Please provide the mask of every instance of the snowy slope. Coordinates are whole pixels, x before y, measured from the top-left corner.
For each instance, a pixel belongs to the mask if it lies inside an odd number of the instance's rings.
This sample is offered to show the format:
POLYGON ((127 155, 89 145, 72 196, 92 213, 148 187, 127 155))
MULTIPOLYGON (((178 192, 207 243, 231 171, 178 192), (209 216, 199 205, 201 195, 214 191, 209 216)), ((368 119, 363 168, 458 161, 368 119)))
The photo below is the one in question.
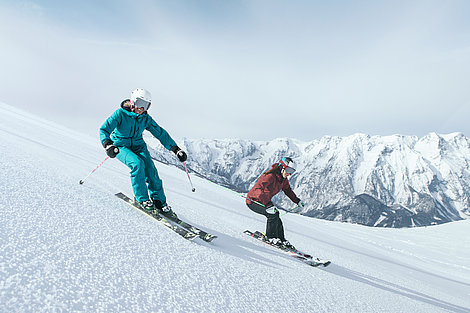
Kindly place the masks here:
MULTIPOLYGON (((268 169, 283 156, 291 156, 295 161, 298 170, 290 179, 291 184, 296 190, 299 197, 308 204, 301 212, 305 215, 330 220, 343 221, 371 226, 398 227, 426 226, 470 218, 470 140, 461 133, 442 135, 432 133, 424 137, 394 135, 390 136, 371 136, 363 134, 356 134, 346 137, 336 137, 326 136, 318 140, 306 142, 285 138, 281 138, 266 142, 232 139, 219 140, 215 139, 185 139, 182 146, 189 152, 188 166, 205 177, 244 192, 248 191, 260 174, 268 169)), ((150 144, 154 151, 154 157, 158 160, 177 165, 177 161, 163 153, 163 147, 155 140, 151 140, 150 144)), ((277 197, 274 201, 287 208, 293 205, 287 197, 277 197)))
POLYGON ((90 138, 2 104, 0 119, 0 312, 305 312, 470 312, 470 221, 466 220, 427 228, 397 229, 374 228, 314 219, 292 214, 283 217, 287 237, 301 249, 332 260, 333 264, 326 268, 310 268, 243 234, 244 229, 264 229, 264 218, 249 211, 241 198, 197 177, 192 177, 197 191, 192 193, 185 173, 173 167, 157 163, 169 200, 179 215, 219 236, 211 245, 202 241, 188 242, 113 196, 119 190, 131 195, 127 168, 115 160, 109 160, 82 185, 77 182, 106 157, 97 138, 90 138))

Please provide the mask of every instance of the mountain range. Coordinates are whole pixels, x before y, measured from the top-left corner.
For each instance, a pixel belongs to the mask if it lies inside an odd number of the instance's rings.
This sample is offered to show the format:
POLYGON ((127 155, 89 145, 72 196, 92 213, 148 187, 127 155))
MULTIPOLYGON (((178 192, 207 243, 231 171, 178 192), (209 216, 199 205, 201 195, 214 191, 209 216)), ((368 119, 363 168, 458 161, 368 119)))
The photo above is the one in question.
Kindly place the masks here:
MULTIPOLYGON (((183 139, 179 145, 188 152, 187 166, 190 170, 216 183, 241 193, 246 193, 261 174, 286 155, 293 158, 297 171, 289 179, 292 188, 307 205, 296 213, 317 218, 380 227, 403 227, 426 226, 470 218, 470 140, 461 133, 443 134, 431 133, 421 138, 401 135, 383 136, 372 136, 364 134, 356 134, 345 137, 325 136, 318 140, 303 142, 295 139, 281 138, 270 141, 256 141, 233 139, 183 139)), ((181 163, 171 154, 163 153, 164 148, 153 138, 147 138, 153 158, 161 162, 181 167, 181 163)), ((280 207, 293 209, 294 205, 282 192, 272 200, 280 207)))

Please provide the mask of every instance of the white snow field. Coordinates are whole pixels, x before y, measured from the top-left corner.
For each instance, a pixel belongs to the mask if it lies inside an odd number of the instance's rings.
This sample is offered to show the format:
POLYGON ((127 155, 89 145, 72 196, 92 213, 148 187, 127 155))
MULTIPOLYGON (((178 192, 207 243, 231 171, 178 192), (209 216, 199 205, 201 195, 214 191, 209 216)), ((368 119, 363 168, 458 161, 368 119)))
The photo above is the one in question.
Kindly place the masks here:
POLYGON ((245 229, 264 230, 265 218, 252 212, 245 206, 243 198, 195 176, 191 179, 196 189, 194 194, 184 171, 158 163, 157 167, 164 184, 168 200, 180 217, 218 236, 214 242, 188 241, 120 200, 114 194, 121 191, 132 197, 128 168, 115 159, 109 159, 80 186, 79 182, 106 157, 97 137, 93 138, 72 131, 4 104, 0 104, 0 274, 0 312, 470 312, 470 219, 426 228, 398 229, 375 228, 314 219, 293 214, 282 216, 287 238, 300 249, 333 262, 327 269, 310 267, 242 233, 245 229))

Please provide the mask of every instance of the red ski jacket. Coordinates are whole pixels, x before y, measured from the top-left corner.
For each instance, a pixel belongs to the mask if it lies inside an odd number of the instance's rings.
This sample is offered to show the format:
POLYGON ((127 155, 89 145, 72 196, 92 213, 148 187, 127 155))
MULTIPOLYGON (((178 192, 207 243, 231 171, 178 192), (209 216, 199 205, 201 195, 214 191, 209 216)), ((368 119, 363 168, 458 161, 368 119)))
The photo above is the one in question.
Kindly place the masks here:
MULTIPOLYGON (((267 174, 266 173, 262 174, 250 191, 248 192, 247 197, 246 204, 252 204, 253 200, 262 204, 268 207, 272 205, 271 199, 278 193, 282 190, 293 202, 297 204, 301 201, 292 190, 290 186, 289 182, 287 178, 283 178, 279 169, 267 174)), ((279 166, 277 163, 272 166, 273 169, 279 166)))

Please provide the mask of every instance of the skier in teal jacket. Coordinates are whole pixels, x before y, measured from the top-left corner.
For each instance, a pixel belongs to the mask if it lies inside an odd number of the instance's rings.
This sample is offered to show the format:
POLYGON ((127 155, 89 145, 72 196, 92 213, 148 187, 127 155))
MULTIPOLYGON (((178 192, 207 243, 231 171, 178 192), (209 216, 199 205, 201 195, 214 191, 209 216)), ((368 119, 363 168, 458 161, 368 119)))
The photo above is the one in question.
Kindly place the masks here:
POLYGON ((140 88, 133 91, 131 95, 131 99, 124 100, 121 104, 121 108, 117 109, 104 123, 100 129, 100 140, 109 157, 113 158, 115 157, 130 168, 131 181, 135 197, 144 209, 149 211, 155 210, 166 215, 177 216, 167 204, 162 182, 142 136, 143 131, 147 130, 160 141, 163 146, 167 149, 173 151, 181 162, 186 161, 187 157, 186 153, 178 147, 176 143, 171 137, 168 132, 158 125, 148 113, 148 110, 151 104, 151 94, 146 90, 140 88))

